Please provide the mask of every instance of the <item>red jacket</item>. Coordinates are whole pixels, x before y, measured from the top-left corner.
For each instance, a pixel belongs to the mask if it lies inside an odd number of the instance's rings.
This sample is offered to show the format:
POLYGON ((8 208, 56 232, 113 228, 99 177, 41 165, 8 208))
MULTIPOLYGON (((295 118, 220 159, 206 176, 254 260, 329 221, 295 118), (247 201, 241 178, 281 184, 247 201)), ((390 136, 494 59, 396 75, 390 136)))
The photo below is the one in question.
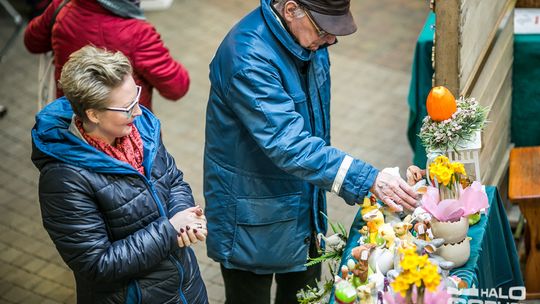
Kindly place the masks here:
MULTIPOLYGON (((177 100, 186 94, 189 87, 189 78, 188 71, 178 62, 173 59, 154 27, 146 21, 135 19, 126 19, 115 15, 99 5, 95 0, 72 0, 62 8, 57 16, 51 34, 50 25, 54 12, 63 0, 53 0, 42 15, 31 21, 25 31, 24 42, 28 50, 32 53, 43 53, 54 50, 56 64, 55 79, 59 79, 62 67, 67 60, 70 54, 84 46, 90 44, 113 51, 121 51, 129 58, 133 66, 135 82, 143 87, 140 100, 141 104, 151 109, 152 90, 154 86, 163 97, 172 100, 177 100)), ((57 97, 64 95, 61 90, 57 88, 57 97)))

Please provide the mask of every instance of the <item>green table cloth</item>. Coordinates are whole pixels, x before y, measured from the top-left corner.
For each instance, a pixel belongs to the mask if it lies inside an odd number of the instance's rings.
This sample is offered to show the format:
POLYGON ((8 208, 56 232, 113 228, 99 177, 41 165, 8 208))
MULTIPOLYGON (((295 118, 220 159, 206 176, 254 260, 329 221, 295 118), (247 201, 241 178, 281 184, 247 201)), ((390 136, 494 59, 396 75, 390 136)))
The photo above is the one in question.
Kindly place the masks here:
POLYGON ((434 34, 435 14, 431 11, 418 38, 415 50, 408 99, 409 108, 408 139, 414 153, 413 158, 413 163, 421 168, 425 168, 427 159, 425 150, 418 136, 422 124, 422 120, 427 114, 425 102, 432 86, 432 79, 434 71, 431 60, 434 34))
MULTIPOLYGON (((513 82, 511 124, 511 140, 517 146, 531 146, 540 145, 540 35, 526 34, 514 35, 514 59, 512 80, 513 82)), ((428 94, 432 86, 433 69, 431 60, 434 34, 435 14, 431 11, 418 38, 415 50, 408 98, 408 102, 410 111, 408 129, 408 139, 414 153, 413 164, 425 169, 426 161, 426 154, 418 135, 422 124, 422 120, 427 114, 425 103, 428 94)))
MULTIPOLYGON (((471 286, 475 286, 479 289, 501 288, 504 294, 508 295, 508 288, 518 286, 524 286, 515 244, 502 201, 496 187, 490 186, 485 188, 490 203, 486 215, 482 215, 481 220, 469 229, 468 236, 472 238, 470 258, 464 266, 452 270, 450 275, 456 275, 463 279, 471 286)), ((350 230, 349 236, 342 259, 341 265, 345 265, 347 260, 351 258, 351 250, 358 245, 360 235, 359 230, 365 225, 359 209, 350 230)), ((330 303, 334 303, 333 296, 330 303)))
POLYGON ((511 127, 512 142, 517 146, 533 146, 540 145, 540 87, 539 83, 540 79, 540 35, 526 34, 516 34, 514 37, 514 51, 513 80, 511 127))

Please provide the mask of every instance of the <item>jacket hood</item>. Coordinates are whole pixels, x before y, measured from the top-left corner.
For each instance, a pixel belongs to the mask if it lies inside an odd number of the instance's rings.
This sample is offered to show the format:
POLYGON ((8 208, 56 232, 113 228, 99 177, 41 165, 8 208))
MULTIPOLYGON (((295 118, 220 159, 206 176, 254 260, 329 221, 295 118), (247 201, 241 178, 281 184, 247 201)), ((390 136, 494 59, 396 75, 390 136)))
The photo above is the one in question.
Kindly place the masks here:
POLYGON ((315 53, 301 46, 288 31, 280 22, 277 18, 271 5, 273 0, 261 0, 261 8, 264 19, 266 23, 272 32, 284 47, 300 60, 305 61, 309 61, 315 53))
MULTIPOLYGON (((118 160, 93 147, 69 131, 69 126, 74 115, 70 104, 66 97, 61 97, 43 108, 36 116, 36 122, 31 132, 33 146, 32 159, 35 166, 40 170, 48 163, 52 161, 58 161, 100 173, 138 173, 133 167, 126 163, 118 160)), ((143 144, 143 164, 146 172, 150 170, 152 162, 160 143, 160 122, 149 110, 141 106, 143 114, 135 118, 134 123, 140 133, 143 144)))

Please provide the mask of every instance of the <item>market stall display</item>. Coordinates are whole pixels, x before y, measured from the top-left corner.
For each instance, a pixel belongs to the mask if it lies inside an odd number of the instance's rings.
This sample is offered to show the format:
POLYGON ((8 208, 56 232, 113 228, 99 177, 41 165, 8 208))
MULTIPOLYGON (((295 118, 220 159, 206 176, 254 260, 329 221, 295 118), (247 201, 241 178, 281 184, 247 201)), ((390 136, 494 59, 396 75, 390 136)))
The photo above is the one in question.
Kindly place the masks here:
MULTIPOLYGON (((428 115, 425 119, 419 135, 429 155, 425 172, 414 166, 407 169, 407 181, 421 196, 416 209, 411 215, 404 212, 394 213, 372 195, 364 199, 346 245, 342 246, 347 234, 332 227, 336 234, 328 238, 340 242, 329 242, 330 250, 310 263, 328 262, 333 277, 318 287, 309 287, 298 294, 300 303, 445 303, 451 296, 450 291, 455 291, 475 283, 475 276, 456 275, 460 267, 467 267, 471 256, 478 262, 478 248, 483 240, 474 240, 470 233, 469 225, 477 224, 485 219, 489 203, 487 192, 476 177, 480 176, 478 166, 472 165, 473 176, 469 175, 465 164, 449 156, 459 159, 460 153, 478 139, 478 135, 484 128, 488 110, 472 98, 456 100, 446 87, 434 87, 427 99, 428 115), (457 271, 451 276, 452 269, 457 271)), ((389 174, 399 174, 399 170, 390 170, 389 174)))

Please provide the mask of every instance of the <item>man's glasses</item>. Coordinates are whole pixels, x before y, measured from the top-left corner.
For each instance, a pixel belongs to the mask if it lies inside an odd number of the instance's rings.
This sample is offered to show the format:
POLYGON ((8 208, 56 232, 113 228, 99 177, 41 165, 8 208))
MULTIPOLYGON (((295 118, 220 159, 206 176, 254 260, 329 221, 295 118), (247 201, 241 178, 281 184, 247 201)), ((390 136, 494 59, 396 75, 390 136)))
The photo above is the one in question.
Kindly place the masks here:
POLYGON ((304 8, 301 8, 304 10, 305 14, 309 20, 316 30, 318 34, 319 38, 322 38, 329 34, 329 33, 321 29, 314 20, 309 11, 304 8))
POLYGON ((107 110, 120 112, 124 112, 128 120, 132 117, 136 105, 138 105, 142 89, 142 87, 140 86, 136 86, 137 90, 137 94, 134 101, 127 106, 126 108, 116 107, 106 107, 105 109, 107 110))

